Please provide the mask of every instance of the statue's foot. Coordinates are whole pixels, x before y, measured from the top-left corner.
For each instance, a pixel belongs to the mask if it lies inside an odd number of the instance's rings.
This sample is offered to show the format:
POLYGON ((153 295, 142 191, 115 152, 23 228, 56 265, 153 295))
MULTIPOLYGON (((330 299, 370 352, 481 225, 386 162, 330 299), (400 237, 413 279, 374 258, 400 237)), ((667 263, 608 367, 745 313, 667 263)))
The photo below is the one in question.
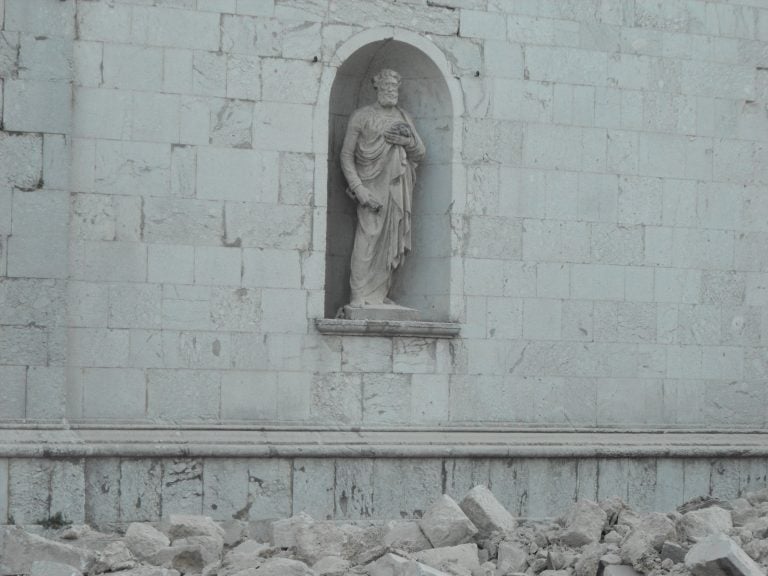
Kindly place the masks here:
POLYGON ((353 299, 352 301, 351 299, 349 306, 358 308, 364 306, 364 301, 360 299, 353 299))
POLYGON ((398 304, 392 300, 386 297, 385 297, 383 301, 384 304, 390 305, 397 306, 398 304))

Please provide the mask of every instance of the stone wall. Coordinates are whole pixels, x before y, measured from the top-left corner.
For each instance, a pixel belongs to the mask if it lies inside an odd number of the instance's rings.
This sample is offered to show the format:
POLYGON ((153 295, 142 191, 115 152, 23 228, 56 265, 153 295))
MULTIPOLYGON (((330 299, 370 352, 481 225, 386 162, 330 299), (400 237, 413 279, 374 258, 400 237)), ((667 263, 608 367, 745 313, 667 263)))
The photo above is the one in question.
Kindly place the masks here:
MULTIPOLYGON (((309 427, 411 427, 520 428, 766 430, 768 364, 768 8, 762 0, 440 0, 0 0, 0 430, 62 428, 60 424, 131 428, 136 425, 279 426, 309 427), (314 320, 334 314, 325 288, 337 289, 344 234, 337 225, 350 210, 340 200, 332 138, 344 117, 330 97, 358 85, 348 105, 364 104, 370 64, 399 60, 406 66, 422 58, 429 73, 403 86, 403 100, 414 112, 430 156, 420 171, 423 217, 414 221, 415 250, 403 298, 424 304, 426 318, 460 324, 459 338, 320 334, 314 320)), ((7 462, 0 459, 0 494, 9 477, 7 462)))

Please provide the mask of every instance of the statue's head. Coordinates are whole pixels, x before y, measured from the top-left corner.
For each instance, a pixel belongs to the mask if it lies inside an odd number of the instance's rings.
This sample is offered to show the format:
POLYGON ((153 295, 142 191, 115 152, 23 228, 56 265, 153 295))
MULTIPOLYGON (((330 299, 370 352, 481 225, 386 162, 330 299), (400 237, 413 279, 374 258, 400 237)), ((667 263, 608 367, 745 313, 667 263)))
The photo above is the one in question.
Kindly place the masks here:
POLYGON ((372 79, 373 85, 377 92, 377 99, 379 104, 386 107, 395 106, 398 101, 398 92, 401 80, 400 73, 390 69, 382 69, 372 79))

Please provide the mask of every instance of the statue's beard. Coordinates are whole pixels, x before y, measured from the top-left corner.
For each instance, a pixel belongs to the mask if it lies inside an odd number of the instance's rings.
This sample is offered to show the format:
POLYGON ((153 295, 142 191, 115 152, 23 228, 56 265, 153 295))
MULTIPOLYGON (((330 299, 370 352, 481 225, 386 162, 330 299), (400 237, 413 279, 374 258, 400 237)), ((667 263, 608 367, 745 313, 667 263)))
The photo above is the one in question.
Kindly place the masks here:
POLYGON ((379 103, 383 106, 394 106, 397 104, 398 98, 396 94, 394 95, 380 94, 378 99, 379 103))

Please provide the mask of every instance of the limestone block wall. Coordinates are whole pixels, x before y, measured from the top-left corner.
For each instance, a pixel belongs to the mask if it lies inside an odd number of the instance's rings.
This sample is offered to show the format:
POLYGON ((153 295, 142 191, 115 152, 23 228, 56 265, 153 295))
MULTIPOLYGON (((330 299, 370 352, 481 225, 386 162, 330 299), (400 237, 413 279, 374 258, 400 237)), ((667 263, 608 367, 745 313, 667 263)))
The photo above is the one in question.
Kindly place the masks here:
MULTIPOLYGON (((367 428, 428 429, 742 430, 765 436, 768 404, 768 6, 761 0, 145 0, 0 0, 0 432, 35 429, 53 433, 83 426, 118 427, 129 437, 136 426, 159 426, 158 441, 173 435, 167 427, 303 429, 311 445, 314 430, 367 428), (332 316, 341 296, 351 213, 339 185, 334 145, 347 113, 372 97, 367 80, 384 63, 406 67, 402 101, 413 113, 430 155, 419 173, 419 218, 414 219, 414 254, 397 296, 424 307, 426 319, 459 323, 458 338, 330 335, 318 332, 314 320, 332 316)), ((0 441, 0 489, 14 482, 14 461, 41 454, 0 441)), ((87 449, 71 466, 87 500, 87 449)), ((130 466, 152 461, 145 455, 127 456, 130 466)), ((110 457, 121 458, 126 447, 115 440, 110 457)))

